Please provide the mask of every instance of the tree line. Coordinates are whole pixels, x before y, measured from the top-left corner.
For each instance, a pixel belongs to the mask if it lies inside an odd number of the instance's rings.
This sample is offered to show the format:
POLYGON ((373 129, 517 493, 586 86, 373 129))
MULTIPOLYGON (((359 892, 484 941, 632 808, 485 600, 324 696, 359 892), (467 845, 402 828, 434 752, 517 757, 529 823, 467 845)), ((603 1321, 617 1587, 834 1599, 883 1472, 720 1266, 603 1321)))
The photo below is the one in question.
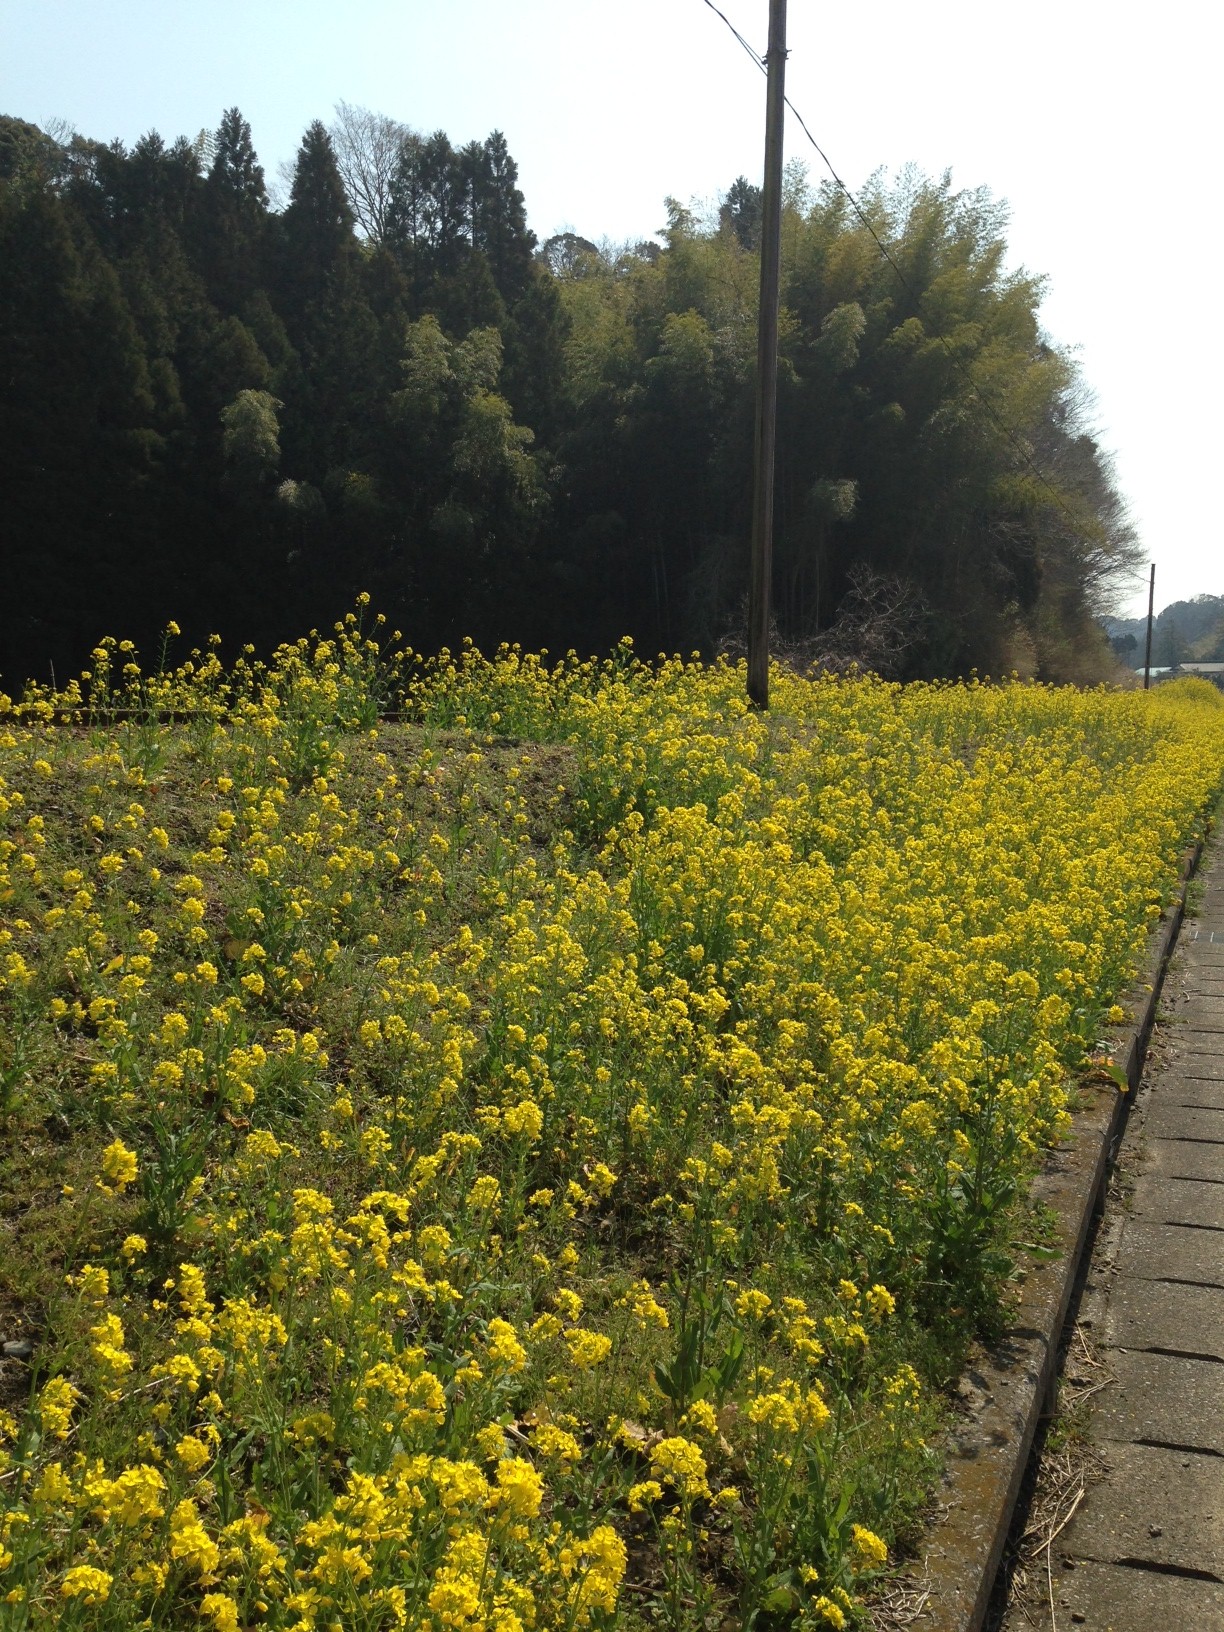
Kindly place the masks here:
MULTIPOLYGON (((627 633, 646 651, 734 648, 746 594, 760 191, 741 176, 707 216, 671 200, 658 238, 635 246, 598 245, 568 232, 537 244, 503 135, 463 145, 341 103, 334 122, 305 131, 283 208, 274 209, 246 120, 236 108, 193 140, 148 134, 130 148, 0 117, 0 534, 6 592, 0 599, 0 677, 9 686, 77 668, 103 632, 130 636, 148 650, 171 617, 196 641, 213 631, 260 648, 336 618, 365 589, 418 650, 474 639, 600 651, 627 633)), ((910 172, 868 184, 862 209, 904 276, 901 282, 843 196, 790 166, 786 177, 775 553, 777 639, 793 653, 853 656, 856 640, 896 674, 1008 670, 1093 679, 1113 660, 1094 618, 1136 546, 1108 461, 1091 433, 1075 363, 1042 335, 1040 278, 1006 268, 1006 210, 988 194, 910 172)))

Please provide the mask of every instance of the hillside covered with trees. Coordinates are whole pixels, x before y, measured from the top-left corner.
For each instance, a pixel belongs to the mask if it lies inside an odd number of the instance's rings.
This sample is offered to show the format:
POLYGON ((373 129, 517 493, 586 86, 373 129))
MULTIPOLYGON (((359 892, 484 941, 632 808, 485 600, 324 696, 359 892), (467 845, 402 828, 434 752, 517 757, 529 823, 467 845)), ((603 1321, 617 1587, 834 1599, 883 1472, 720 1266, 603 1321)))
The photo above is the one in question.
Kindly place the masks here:
MULTIPOLYGON (((712 220, 670 201, 661 240, 617 250, 566 233, 537 245, 503 136, 461 146, 343 103, 330 130, 318 121, 303 136, 283 209, 273 209, 247 124, 236 108, 194 140, 145 136, 132 149, 0 118, 0 473, 6 594, 0 601, 0 679, 9 686, 81 665, 100 635, 116 630, 150 650, 171 617, 196 641, 215 628, 260 647, 334 618, 364 589, 420 650, 461 640, 592 651, 631 634, 643 649, 716 649, 740 624, 746 581, 760 192, 740 177, 712 220)), ((891 633, 879 666, 925 676, 1016 667, 1056 678, 1095 678, 1113 661, 1096 618, 1135 545, 1107 460, 1090 433, 1074 363, 1042 338, 1039 277, 1005 270, 1005 210, 989 196, 910 173, 868 185, 863 208, 905 277, 903 285, 842 196, 789 169, 785 212, 775 595, 780 638, 800 650, 836 652, 838 633, 884 615, 891 633)))
MULTIPOLYGON (((1201 593, 1189 600, 1180 600, 1167 605, 1155 618, 1153 628, 1152 663, 1159 667, 1172 667, 1189 661, 1224 662, 1224 597, 1201 593)), ((1115 653, 1128 667, 1143 663, 1146 637, 1146 618, 1106 619, 1105 626, 1115 653)))

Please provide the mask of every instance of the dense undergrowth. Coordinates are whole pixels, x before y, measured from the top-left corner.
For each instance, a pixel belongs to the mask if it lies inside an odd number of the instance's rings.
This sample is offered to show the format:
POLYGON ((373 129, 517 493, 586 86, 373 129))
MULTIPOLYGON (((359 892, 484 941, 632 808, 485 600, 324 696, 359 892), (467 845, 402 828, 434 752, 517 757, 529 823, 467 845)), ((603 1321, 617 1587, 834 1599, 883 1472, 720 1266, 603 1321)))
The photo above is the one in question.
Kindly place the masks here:
POLYGON ((336 634, 227 671, 208 653, 149 678, 112 642, 79 684, 0 714, 0 1086, 5 1128, 4 1335, 32 1346, 6 1365, 0 1626, 522 1629, 848 1626, 929 1489, 939 1393, 1004 1295, 1016 1207, 1038 1152, 1065 1128, 1068 1084, 1095 1044, 1224 776, 1224 702, 1198 682, 1129 694, 983 684, 914 686, 776 675, 770 716, 747 713, 734 667, 638 663, 626 647, 599 665, 465 652, 426 663, 394 658, 348 621, 336 634))

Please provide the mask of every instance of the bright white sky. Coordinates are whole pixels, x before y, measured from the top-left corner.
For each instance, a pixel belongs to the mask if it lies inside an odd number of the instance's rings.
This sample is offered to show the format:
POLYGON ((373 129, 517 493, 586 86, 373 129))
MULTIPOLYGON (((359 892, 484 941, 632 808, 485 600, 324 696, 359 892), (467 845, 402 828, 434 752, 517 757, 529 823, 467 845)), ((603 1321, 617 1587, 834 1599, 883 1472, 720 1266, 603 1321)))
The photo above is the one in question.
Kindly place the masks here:
MULTIPOLYGON (((1012 260, 1049 277, 1044 322, 1054 341, 1076 347, 1098 404, 1098 424, 1157 575, 1157 606, 1200 592, 1224 593, 1218 489, 1219 383, 1224 376, 1224 328, 1216 320, 1220 254, 1217 99, 1222 25, 1216 7, 1179 0, 1143 10, 1097 0, 1030 0, 1022 7, 963 0, 877 0, 871 7, 790 0, 788 92, 848 184, 910 160, 967 188, 985 183, 1012 205, 1012 260)), ((541 238, 566 226, 594 239, 639 240, 660 228, 665 197, 712 199, 741 173, 760 180, 765 82, 703 0, 86 0, 0 0, 0 110, 42 123, 57 115, 93 138, 132 141, 152 127, 168 138, 216 126, 223 108, 237 104, 249 120, 270 183, 313 117, 328 119, 342 97, 462 142, 500 127, 518 164, 532 225, 541 238)), ((768 0, 721 0, 722 8, 753 45, 765 49, 768 0)), ((790 120, 786 156, 819 160, 790 120)), ((1146 584, 1120 596, 1119 610, 1146 610, 1146 584)))

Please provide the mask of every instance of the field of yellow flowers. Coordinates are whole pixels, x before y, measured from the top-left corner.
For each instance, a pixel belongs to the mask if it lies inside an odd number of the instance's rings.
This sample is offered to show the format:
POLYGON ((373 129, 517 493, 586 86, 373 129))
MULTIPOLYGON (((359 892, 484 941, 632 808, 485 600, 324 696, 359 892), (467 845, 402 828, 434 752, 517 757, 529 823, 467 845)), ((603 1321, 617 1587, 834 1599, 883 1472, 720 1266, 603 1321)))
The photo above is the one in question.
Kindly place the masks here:
POLYGON ((775 676, 772 714, 748 713, 735 667, 634 659, 548 664, 515 651, 406 659, 352 616, 329 637, 223 667, 214 647, 149 676, 113 641, 66 692, 0 700, 0 1107, 4 1135, 0 1515, 0 1627, 491 1631, 851 1626, 929 1487, 940 1392, 1003 1293, 1036 1154, 1065 1128, 1067 1099, 1224 780, 1224 698, 1197 682, 1144 694, 775 676))

